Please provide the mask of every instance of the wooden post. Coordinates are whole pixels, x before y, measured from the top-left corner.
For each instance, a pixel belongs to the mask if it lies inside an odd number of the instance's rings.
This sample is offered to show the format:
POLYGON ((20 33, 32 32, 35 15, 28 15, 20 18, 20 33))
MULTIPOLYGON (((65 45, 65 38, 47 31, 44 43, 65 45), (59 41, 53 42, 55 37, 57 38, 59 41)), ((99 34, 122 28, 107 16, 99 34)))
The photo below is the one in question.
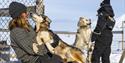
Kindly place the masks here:
POLYGON ((36 0, 36 13, 39 15, 44 15, 44 7, 43 0, 36 0))
POLYGON ((123 61, 125 57, 125 50, 124 50, 119 61, 119 63, 123 63, 123 61))

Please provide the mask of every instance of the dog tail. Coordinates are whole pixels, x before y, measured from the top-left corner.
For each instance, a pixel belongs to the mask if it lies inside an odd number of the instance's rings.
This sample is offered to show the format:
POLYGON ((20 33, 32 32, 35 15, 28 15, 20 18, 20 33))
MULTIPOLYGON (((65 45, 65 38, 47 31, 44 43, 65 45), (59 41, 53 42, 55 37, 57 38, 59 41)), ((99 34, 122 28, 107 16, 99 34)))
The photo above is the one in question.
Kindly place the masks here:
POLYGON ((84 54, 80 51, 75 52, 77 51, 75 50, 71 50, 71 53, 72 55, 75 60, 76 61, 77 61, 81 63, 85 63, 86 59, 85 61, 85 56, 83 57, 84 54))

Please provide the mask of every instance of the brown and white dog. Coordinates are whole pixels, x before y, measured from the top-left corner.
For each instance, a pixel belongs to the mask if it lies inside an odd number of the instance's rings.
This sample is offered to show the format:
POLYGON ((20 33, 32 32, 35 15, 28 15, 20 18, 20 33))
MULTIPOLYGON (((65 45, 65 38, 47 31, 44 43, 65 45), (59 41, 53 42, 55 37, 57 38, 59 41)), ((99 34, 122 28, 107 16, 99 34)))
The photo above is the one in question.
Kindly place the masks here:
POLYGON ((75 41, 74 46, 82 50, 82 51, 87 50, 87 61, 90 63, 91 63, 91 57, 92 51, 94 47, 94 44, 92 44, 91 39, 92 29, 91 31, 90 24, 91 24, 90 19, 88 19, 85 17, 80 17, 78 24, 78 27, 80 28, 78 28, 75 41), (90 49, 91 49, 91 50, 90 51, 90 49))
POLYGON ((50 52, 59 56, 63 59, 64 59, 65 62, 68 62, 73 61, 77 63, 86 63, 86 61, 84 53, 79 49, 70 45, 69 45, 63 41, 61 40, 59 40, 59 42, 57 46, 55 48, 51 46, 52 41, 53 43, 53 38, 51 33, 47 30, 49 30, 49 28, 46 24, 46 26, 42 26, 45 25, 45 21, 47 20, 42 19, 42 17, 35 14, 32 14, 32 17, 36 24, 37 38, 36 36, 37 44, 33 44, 33 48, 36 53, 39 51, 35 48, 37 46, 35 45, 40 45, 44 43, 50 52))

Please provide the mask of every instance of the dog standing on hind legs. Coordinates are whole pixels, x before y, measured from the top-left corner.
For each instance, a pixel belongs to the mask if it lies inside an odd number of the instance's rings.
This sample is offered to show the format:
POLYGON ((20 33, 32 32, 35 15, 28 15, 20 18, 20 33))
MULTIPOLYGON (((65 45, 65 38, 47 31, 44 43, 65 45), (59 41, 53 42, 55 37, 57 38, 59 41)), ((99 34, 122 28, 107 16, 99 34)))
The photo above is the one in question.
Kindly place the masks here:
POLYGON ((78 28, 75 41, 74 46, 82 50, 82 51, 86 50, 87 52, 87 62, 90 63, 91 63, 91 57, 94 47, 94 45, 91 41, 91 37, 92 31, 90 27, 91 21, 90 23, 90 19, 88 19, 85 17, 80 17, 78 24, 78 27, 80 28, 78 28))
MULTIPOLYGON (((49 51, 53 54, 55 54, 59 56, 63 59, 64 59, 65 62, 71 62, 69 61, 73 62, 72 61, 76 63, 86 63, 85 60, 86 62, 85 58, 84 53, 79 49, 75 47, 69 45, 63 41, 61 40, 59 40, 58 45, 55 47, 54 47, 50 44, 53 43, 54 40, 50 31, 49 32, 49 27, 46 25, 44 26, 46 19, 45 21, 42 19, 43 18, 35 14, 32 14, 32 17, 36 24, 37 38, 36 36, 37 42, 37 46, 38 45, 45 44, 49 51)), ((36 52, 36 54, 38 50, 35 50, 36 49, 34 48, 33 48, 36 52)), ((35 45, 36 45, 35 43, 34 45, 33 43, 33 47, 36 47, 35 45)))

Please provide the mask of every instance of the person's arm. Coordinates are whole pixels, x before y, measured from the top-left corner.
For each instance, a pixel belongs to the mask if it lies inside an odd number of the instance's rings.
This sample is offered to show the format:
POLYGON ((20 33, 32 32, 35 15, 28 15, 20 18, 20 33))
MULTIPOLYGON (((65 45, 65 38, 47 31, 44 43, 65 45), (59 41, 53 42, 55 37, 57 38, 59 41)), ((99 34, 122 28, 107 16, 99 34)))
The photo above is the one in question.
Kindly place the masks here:
POLYGON ((106 26, 109 30, 113 30, 115 23, 115 19, 109 16, 107 20, 107 25, 106 26))
POLYGON ((17 28, 13 30, 12 29, 11 34, 12 38, 16 40, 17 41, 15 41, 18 46, 27 53, 29 54, 33 54, 34 55, 35 54, 32 48, 33 38, 29 37, 27 34, 28 32, 23 29, 19 28, 17 28))
POLYGON ((115 15, 111 5, 110 4, 110 0, 105 0, 100 4, 102 4, 101 7, 103 8, 102 13, 105 18, 105 19, 107 22, 106 27, 111 30, 112 30, 115 24, 115 21, 113 17, 115 16, 113 15, 115 15))

